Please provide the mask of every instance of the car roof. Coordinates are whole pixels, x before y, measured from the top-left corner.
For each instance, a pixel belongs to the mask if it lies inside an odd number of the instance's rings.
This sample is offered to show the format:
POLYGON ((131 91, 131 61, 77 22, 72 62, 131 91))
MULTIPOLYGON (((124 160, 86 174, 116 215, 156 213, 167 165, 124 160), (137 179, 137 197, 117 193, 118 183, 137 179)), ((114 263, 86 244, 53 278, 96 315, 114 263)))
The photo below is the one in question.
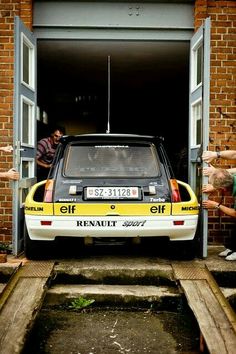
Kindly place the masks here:
POLYGON ((130 134, 113 134, 109 133, 103 134, 96 134, 94 133, 92 134, 69 135, 63 135, 65 136, 61 137, 60 141, 62 144, 66 144, 70 142, 77 141, 97 141, 95 140, 102 141, 110 141, 114 140, 125 141, 127 140, 132 141, 138 141, 143 142, 144 140, 146 141, 158 143, 162 142, 164 139, 163 137, 159 137, 146 135, 130 134))

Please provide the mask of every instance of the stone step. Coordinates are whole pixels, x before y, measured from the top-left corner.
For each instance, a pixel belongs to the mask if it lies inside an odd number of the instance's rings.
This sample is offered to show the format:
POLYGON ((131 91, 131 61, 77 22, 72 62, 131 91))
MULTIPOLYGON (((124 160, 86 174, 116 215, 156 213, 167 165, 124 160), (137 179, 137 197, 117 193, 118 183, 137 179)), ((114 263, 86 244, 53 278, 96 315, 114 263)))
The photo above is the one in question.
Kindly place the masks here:
POLYGON ((85 284, 79 285, 65 284, 67 285, 54 285, 49 289, 45 298, 45 305, 48 306, 64 305, 69 303, 74 299, 82 297, 88 299, 94 299, 96 305, 105 304, 112 304, 115 306, 116 304, 131 305, 139 305, 143 304, 145 307, 149 307, 155 302, 155 307, 160 306, 170 309, 174 307, 175 309, 181 299, 181 295, 178 289, 169 287, 161 286, 124 285, 85 284))
POLYGON ((53 284, 97 284, 136 285, 175 286, 175 281, 171 264, 164 264, 154 261, 150 258, 139 258, 105 257, 101 258, 95 257, 91 259, 76 260, 63 262, 63 261, 56 264, 54 269, 56 275, 53 284))

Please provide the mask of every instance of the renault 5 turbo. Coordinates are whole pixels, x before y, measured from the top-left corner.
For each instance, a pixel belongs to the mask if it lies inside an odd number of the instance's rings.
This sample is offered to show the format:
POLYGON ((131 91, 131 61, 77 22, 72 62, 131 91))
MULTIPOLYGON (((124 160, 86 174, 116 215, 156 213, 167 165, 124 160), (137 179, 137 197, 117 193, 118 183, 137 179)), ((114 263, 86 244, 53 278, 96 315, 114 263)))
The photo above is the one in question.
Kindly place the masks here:
POLYGON ((73 237, 93 240, 97 238, 129 238, 141 240, 148 237, 167 237, 170 242, 192 242, 195 238, 198 221, 199 207, 197 198, 189 184, 175 179, 171 166, 163 145, 163 139, 158 137, 126 134, 85 134, 74 136, 63 136, 57 149, 53 164, 47 179, 34 185, 27 196, 25 203, 25 249, 26 257, 33 258, 37 257, 40 245, 51 243, 61 237, 73 237), (39 194, 43 189, 43 197, 39 198, 39 194))

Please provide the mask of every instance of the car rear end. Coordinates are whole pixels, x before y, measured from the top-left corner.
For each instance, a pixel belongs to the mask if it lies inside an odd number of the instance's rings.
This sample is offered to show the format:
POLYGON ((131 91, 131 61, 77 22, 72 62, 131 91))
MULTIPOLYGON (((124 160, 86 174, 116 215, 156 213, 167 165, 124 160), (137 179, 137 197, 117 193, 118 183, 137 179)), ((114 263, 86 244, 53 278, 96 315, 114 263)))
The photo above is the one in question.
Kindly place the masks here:
POLYGON ((183 182, 175 180, 170 164, 165 152, 161 139, 149 136, 102 134, 64 137, 61 141, 51 174, 45 184, 45 193, 43 202, 35 200, 34 195, 40 184, 34 186, 27 197, 25 207, 25 218, 30 241, 53 240, 58 237, 99 238, 115 237, 120 238, 167 237, 171 240, 182 241, 193 240, 196 232, 198 219, 198 201, 190 186, 183 182))

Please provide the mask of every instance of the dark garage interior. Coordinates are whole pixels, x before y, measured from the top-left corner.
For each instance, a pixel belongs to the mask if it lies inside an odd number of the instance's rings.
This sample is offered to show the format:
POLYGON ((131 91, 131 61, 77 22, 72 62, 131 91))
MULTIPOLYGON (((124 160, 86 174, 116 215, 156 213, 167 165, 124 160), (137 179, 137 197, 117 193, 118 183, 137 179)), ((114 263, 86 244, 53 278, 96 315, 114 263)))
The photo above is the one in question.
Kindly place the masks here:
MULTIPOLYGON (((189 86, 189 41, 91 41, 66 40, 39 40, 37 47, 38 64, 37 83, 38 105, 41 112, 46 111, 49 125, 59 124, 65 126, 67 134, 94 133, 105 133, 107 128, 108 112, 110 106, 110 133, 132 133, 164 136, 166 149, 177 173, 179 169, 180 151, 188 145, 188 108, 189 86), (108 104, 108 91, 110 98, 110 104, 108 104)), ((45 136, 45 125, 39 121, 38 138, 45 136)))

